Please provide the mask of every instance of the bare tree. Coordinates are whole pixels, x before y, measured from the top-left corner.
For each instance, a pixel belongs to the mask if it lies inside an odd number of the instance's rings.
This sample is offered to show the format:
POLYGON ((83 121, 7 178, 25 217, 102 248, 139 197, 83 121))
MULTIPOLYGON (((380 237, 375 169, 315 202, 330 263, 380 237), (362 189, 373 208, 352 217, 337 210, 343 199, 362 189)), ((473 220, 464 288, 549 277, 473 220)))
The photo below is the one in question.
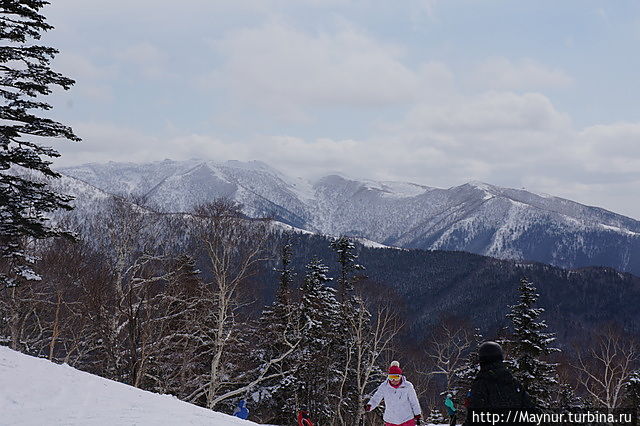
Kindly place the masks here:
POLYGON ((379 307, 372 322, 369 313, 362 298, 357 297, 353 299, 357 306, 356 315, 350 319, 350 331, 352 335, 353 349, 353 361, 355 368, 355 378, 358 397, 358 403, 356 409, 358 423, 364 420, 360 411, 365 402, 366 390, 381 370, 379 369, 380 359, 389 349, 401 326, 396 315, 390 307, 379 307))
POLYGON ((142 375, 139 380, 145 380, 145 388, 162 393, 171 393, 182 399, 186 399, 198 386, 205 358, 198 349, 206 337, 205 329, 208 312, 212 309, 210 291, 201 280, 193 258, 187 255, 181 255, 170 261, 162 288, 154 291, 147 309, 148 320, 145 324, 145 345, 142 375))
MULTIPOLYGON (((13 330, 15 348, 30 354, 55 360, 86 368, 91 364, 88 354, 96 349, 95 341, 104 334, 101 330, 92 330, 92 319, 95 312, 99 311, 96 305, 87 306, 85 297, 89 289, 106 283, 109 275, 100 256, 94 253, 83 240, 71 241, 65 238, 57 238, 39 243, 32 251, 38 259, 33 268, 41 278, 28 285, 9 289, 12 293, 9 298, 0 302, 1 307, 8 301, 15 305, 10 309, 14 314, 11 323, 13 330), (90 343, 95 336, 94 343, 90 343)), ((99 299, 108 304, 107 298, 102 293, 99 299)), ((89 369, 102 374, 102 369, 89 369)))
POLYGON ((89 277, 94 278, 91 273, 91 269, 95 269, 96 265, 91 262, 88 248, 83 241, 70 241, 59 237, 42 245, 39 249, 39 260, 35 268, 43 279, 39 282, 34 284, 34 288, 41 292, 43 304, 42 309, 43 321, 38 321, 47 331, 46 347, 41 348, 40 356, 44 356, 46 350, 49 360, 69 361, 69 355, 77 346, 78 342, 73 340, 74 329, 79 328, 82 321, 81 304, 78 300, 82 281, 89 277))
POLYGON ((0 257, 0 278, 15 275, 11 280, 0 282, 0 338, 6 342, 12 349, 17 350, 28 351, 28 342, 34 340, 34 336, 28 337, 28 323, 35 313, 37 319, 37 312, 42 301, 33 287, 42 279, 31 269, 36 257, 34 247, 35 241, 25 237, 15 238, 15 244, 19 245, 22 251, 29 252, 30 256, 24 255, 30 265, 27 273, 20 275, 14 274, 15 270, 20 268, 19 261, 8 257, 0 257))
POLYGON ((577 350, 577 359, 574 366, 578 374, 578 382, 580 386, 586 393, 591 401, 599 406, 612 410, 619 407, 623 398, 625 385, 637 365, 640 355, 636 342, 621 332, 611 327, 607 327, 599 332, 588 344, 577 350))
POLYGON ((260 263, 268 259, 265 249, 269 230, 269 222, 262 220, 252 220, 245 217, 241 212, 240 206, 229 200, 219 199, 213 202, 199 206, 194 210, 194 218, 197 230, 197 239, 206 253, 208 270, 212 278, 208 284, 212 288, 213 306, 210 335, 212 345, 208 380, 199 391, 206 396, 206 404, 208 408, 213 408, 223 400, 236 394, 223 391, 224 387, 230 385, 226 380, 227 375, 225 359, 229 351, 229 347, 236 339, 239 328, 236 313, 241 306, 240 298, 243 287, 251 276, 255 274, 260 263))
POLYGON ((460 319, 452 317, 448 317, 443 319, 436 328, 429 342, 427 350, 425 352, 426 357, 431 360, 432 367, 426 374, 433 376, 439 376, 444 378, 446 390, 451 390, 454 384, 456 377, 456 373, 464 362, 469 351, 475 342, 473 329, 460 319))
POLYGON ((92 233, 97 238, 93 243, 101 251, 107 254, 113 277, 112 288, 114 309, 107 305, 101 305, 100 318, 107 321, 101 343, 107 354, 107 367, 105 372, 109 378, 124 381, 135 386, 141 386, 147 355, 149 317, 150 287, 159 282, 167 281, 167 273, 163 266, 167 259, 159 250, 158 245, 161 229, 158 225, 158 216, 140 206, 135 199, 112 197, 105 211, 94 220, 95 228, 92 233))
POLYGON ((35 355, 39 355, 42 348, 46 345, 46 341, 49 334, 48 325, 43 319, 46 302, 46 296, 36 288, 36 284, 32 282, 30 285, 6 287, 0 288, 0 315, 4 321, 2 325, 4 338, 12 349, 35 355))

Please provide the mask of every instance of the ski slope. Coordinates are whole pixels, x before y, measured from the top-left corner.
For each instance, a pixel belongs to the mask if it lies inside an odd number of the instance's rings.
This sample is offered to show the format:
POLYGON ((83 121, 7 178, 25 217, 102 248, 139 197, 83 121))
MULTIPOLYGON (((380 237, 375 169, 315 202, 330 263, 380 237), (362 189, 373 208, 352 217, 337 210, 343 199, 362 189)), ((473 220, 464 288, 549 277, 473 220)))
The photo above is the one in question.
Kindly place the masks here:
POLYGON ((0 425, 4 426, 31 425, 35 426, 48 425, 59 425, 160 426, 192 425, 223 426, 248 426, 257 424, 227 415, 202 408, 179 400, 173 396, 156 394, 80 371, 67 365, 58 365, 47 360, 28 356, 12 350, 6 347, 0 346, 0 425))

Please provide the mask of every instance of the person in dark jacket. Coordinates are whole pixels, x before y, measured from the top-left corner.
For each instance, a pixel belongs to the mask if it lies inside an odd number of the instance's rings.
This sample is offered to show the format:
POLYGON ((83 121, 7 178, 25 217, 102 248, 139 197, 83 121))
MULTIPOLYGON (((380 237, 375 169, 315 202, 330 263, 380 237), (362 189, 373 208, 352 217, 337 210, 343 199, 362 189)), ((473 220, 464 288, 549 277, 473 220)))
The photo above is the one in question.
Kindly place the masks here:
POLYGON ((469 396, 469 403, 466 420, 464 424, 469 426, 495 423, 495 417, 493 421, 486 416, 490 414, 502 415, 499 422, 501 426, 527 424, 514 419, 516 411, 524 411, 535 412, 536 409, 525 390, 521 385, 506 368, 504 364, 504 354, 500 345, 495 342, 490 341, 482 343, 478 350, 480 370, 472 384, 469 396), (514 416, 509 418, 509 412, 514 416))

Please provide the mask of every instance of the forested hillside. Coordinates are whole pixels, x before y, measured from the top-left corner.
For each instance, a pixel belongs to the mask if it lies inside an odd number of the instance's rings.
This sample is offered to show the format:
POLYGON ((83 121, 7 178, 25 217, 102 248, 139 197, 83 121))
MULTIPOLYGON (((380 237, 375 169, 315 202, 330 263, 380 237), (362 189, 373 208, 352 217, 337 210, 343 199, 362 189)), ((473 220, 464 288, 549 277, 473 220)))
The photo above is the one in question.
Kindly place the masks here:
POLYGON ((525 277, 540 294, 538 304, 546 309, 541 318, 558 337, 554 345, 561 349, 564 383, 580 392, 579 372, 571 367, 578 342, 599 342, 595 336, 611 336, 628 345, 639 332, 640 278, 608 268, 566 270, 542 264, 500 260, 469 253, 396 249, 310 234, 273 221, 247 218, 233 201, 220 199, 183 214, 158 213, 129 200, 112 198, 92 214, 70 214, 59 220, 62 225, 75 231, 75 241, 61 237, 33 245, 33 270, 39 276, 15 288, 4 288, 1 307, 4 319, 1 337, 11 348, 66 363, 81 369, 151 391, 176 395, 182 400, 229 413, 240 398, 250 398, 255 421, 282 424, 304 404, 322 421, 353 425, 361 415, 360 408, 391 358, 399 358, 420 389, 424 405, 435 405, 440 391, 462 389, 466 381, 459 371, 481 339, 508 339, 512 330, 507 315, 518 300, 518 286, 525 277))

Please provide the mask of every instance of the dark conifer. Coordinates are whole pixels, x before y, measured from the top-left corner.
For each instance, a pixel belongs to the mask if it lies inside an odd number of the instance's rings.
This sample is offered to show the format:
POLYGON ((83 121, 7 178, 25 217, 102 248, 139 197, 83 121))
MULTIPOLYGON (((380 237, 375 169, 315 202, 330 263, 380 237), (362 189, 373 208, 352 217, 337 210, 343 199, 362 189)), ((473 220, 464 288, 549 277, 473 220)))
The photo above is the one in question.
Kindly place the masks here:
POLYGON ((30 266, 33 260, 24 247, 25 238, 40 239, 58 235, 62 232, 49 225, 44 215, 60 208, 69 209, 70 198, 56 193, 49 188, 46 179, 61 176, 50 168, 51 162, 46 159, 60 156, 55 150, 40 143, 39 137, 63 138, 75 141, 80 140, 69 127, 43 116, 38 112, 51 110, 52 106, 38 99, 50 94, 55 85, 67 90, 73 85, 74 81, 50 69, 50 62, 58 52, 56 49, 36 44, 42 33, 53 28, 39 12, 49 2, 38 0, 9 0, 0 2, 0 37, 2 41, 0 48, 0 127, 0 260, 6 265, 0 273, 0 281, 4 286, 11 287, 30 279, 37 279, 30 266))
POLYGON ((544 312, 543 308, 534 307, 539 296, 534 285, 523 277, 518 288, 519 294, 519 303, 510 307, 511 311, 507 316, 513 323, 513 334, 502 342, 505 346, 509 357, 508 361, 511 371, 527 390, 536 404, 541 407, 547 407, 551 404, 553 390, 557 388, 558 384, 556 365, 545 360, 550 354, 559 350, 551 346, 555 339, 554 334, 545 332, 547 326, 544 320, 538 321, 539 316, 544 312))
POLYGON ((255 354, 258 367, 256 374, 260 374, 264 369, 268 369, 267 375, 275 375, 272 379, 262 381, 256 391, 257 399, 256 410, 269 423, 286 424, 297 407, 295 399, 298 382, 296 376, 292 373, 297 370, 300 362, 300 353, 298 349, 300 334, 291 295, 294 273, 290 266, 293 254, 293 247, 290 236, 286 236, 281 251, 281 268, 277 270, 280 274, 276 298, 272 304, 264 309, 258 323, 256 338, 257 342, 255 354), (283 358, 278 362, 273 364, 273 360, 283 358))
POLYGON ((339 268, 337 283, 341 314, 336 325, 342 332, 337 337, 337 346, 335 356, 339 363, 341 380, 338 388, 335 411, 338 418, 344 422, 348 420, 355 423, 361 406, 361 397, 358 392, 357 379, 357 357, 355 353, 357 347, 369 343, 362 337, 367 334, 367 330, 371 317, 364 304, 358 297, 353 295, 354 285, 359 277, 354 273, 366 269, 361 265, 357 263, 358 256, 356 251, 356 247, 352 240, 345 236, 341 236, 330 243, 330 248, 335 252, 339 268), (366 329, 354 330, 355 326, 361 326, 366 329), (363 340, 357 342, 358 337, 363 340))
POLYGON ((627 380, 625 384, 624 393, 624 398, 622 406, 623 408, 635 410, 636 415, 640 414, 640 369, 634 371, 627 380))
POLYGON ((300 407, 305 406, 311 411, 320 424, 328 423, 335 415, 334 408, 332 403, 335 399, 336 388, 340 378, 338 372, 343 369, 335 352, 339 344, 339 335, 344 332, 335 326, 339 323, 340 309, 334 289, 325 284, 332 280, 327 276, 328 268, 317 259, 313 259, 307 266, 307 273, 301 289, 302 293, 302 298, 299 309, 299 321, 302 338, 300 348, 300 364, 296 373, 298 384, 297 400, 300 407))
POLYGON ((353 242, 348 237, 342 236, 330 243, 330 248, 336 253, 338 262, 340 266, 338 281, 338 289, 340 300, 343 304, 347 299, 349 294, 353 289, 353 285, 357 278, 351 274, 359 270, 364 270, 364 267, 356 262, 357 259, 356 248, 353 242))

